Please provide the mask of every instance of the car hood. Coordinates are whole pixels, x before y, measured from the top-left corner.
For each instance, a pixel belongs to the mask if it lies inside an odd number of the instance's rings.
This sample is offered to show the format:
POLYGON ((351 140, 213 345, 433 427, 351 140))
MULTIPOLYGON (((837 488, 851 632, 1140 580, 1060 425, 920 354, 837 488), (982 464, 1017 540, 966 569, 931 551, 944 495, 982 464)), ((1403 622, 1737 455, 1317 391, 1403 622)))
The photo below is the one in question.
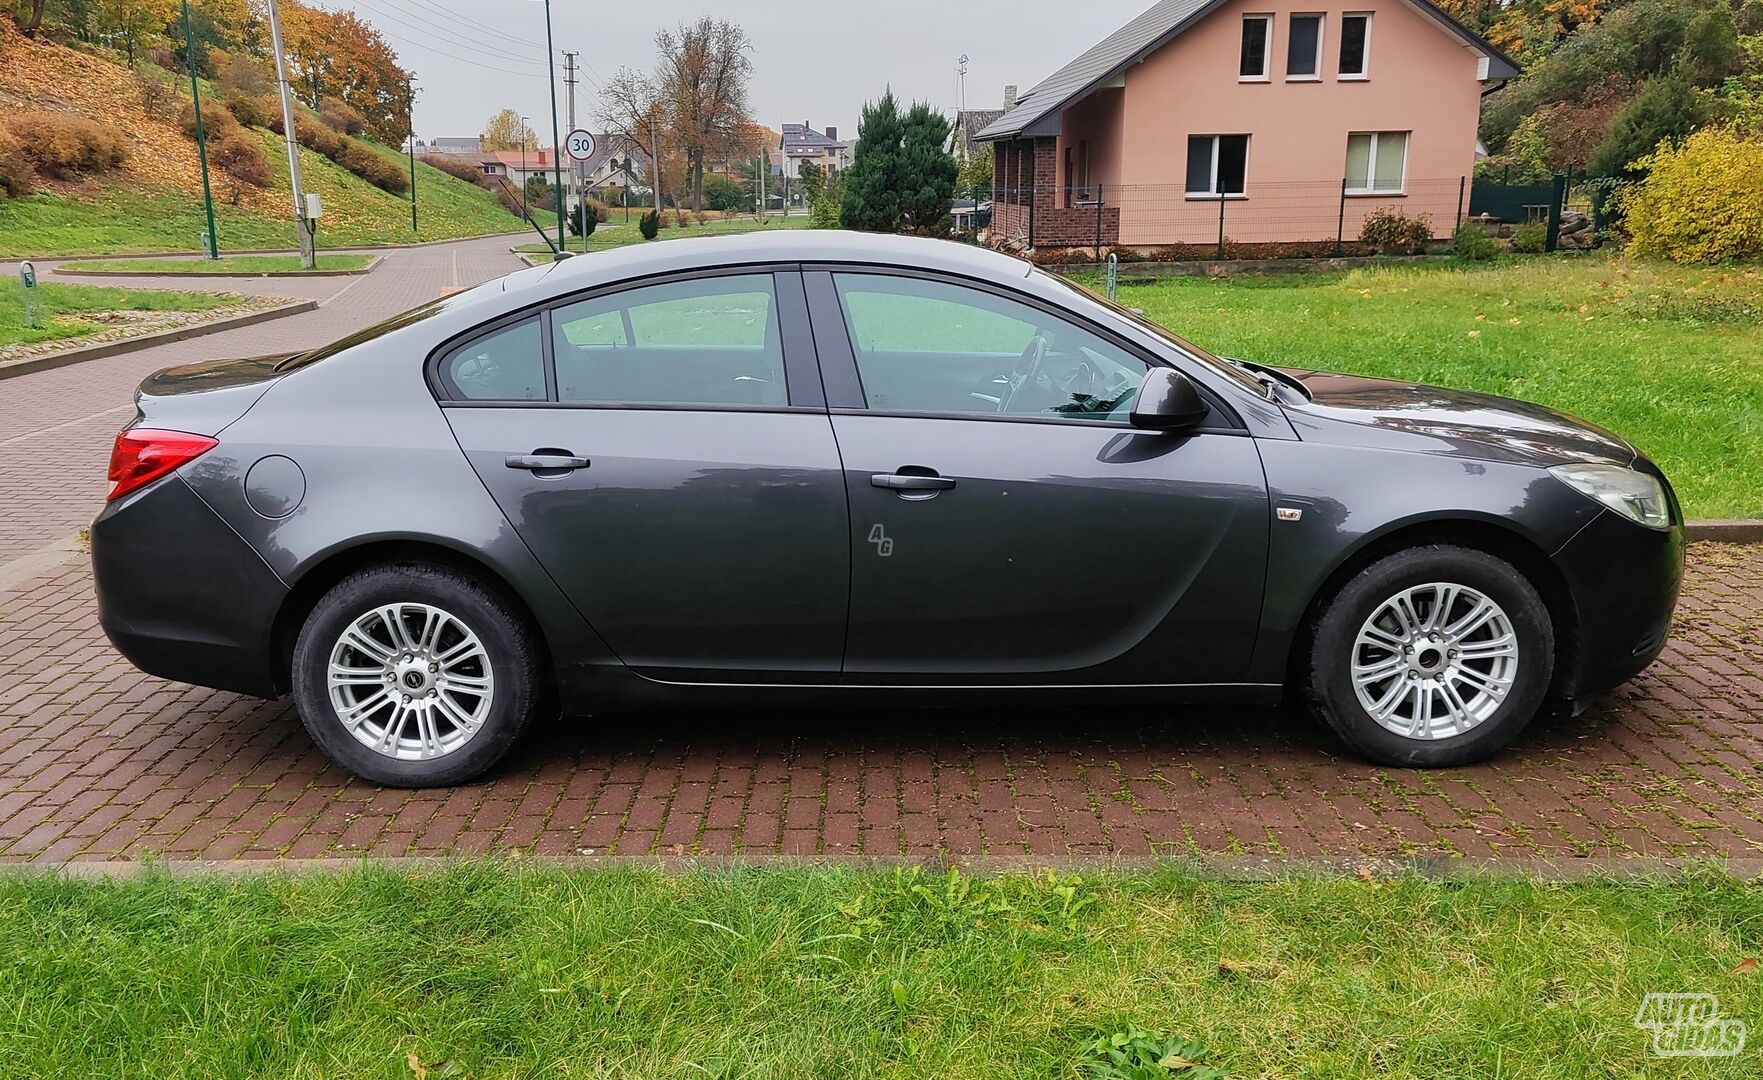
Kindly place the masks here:
POLYGON ((1639 457, 1633 446, 1616 435, 1570 415, 1530 403, 1485 394, 1403 382, 1315 371, 1283 370, 1279 373, 1301 385, 1308 401, 1296 401, 1296 395, 1287 395, 1286 410, 1301 439, 1546 466, 1578 461, 1630 465, 1639 457))

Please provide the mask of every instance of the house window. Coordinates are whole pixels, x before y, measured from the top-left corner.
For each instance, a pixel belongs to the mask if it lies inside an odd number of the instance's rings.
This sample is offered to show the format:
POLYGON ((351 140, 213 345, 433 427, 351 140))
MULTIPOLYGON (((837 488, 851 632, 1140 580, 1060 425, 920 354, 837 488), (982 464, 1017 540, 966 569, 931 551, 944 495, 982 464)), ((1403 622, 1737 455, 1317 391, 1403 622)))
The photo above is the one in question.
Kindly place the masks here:
POLYGON ((1269 77, 1269 51, 1273 16, 1268 14, 1253 14, 1243 16, 1243 22, 1239 74, 1241 81, 1266 81, 1269 77))
POLYGON ((1338 77, 1342 80, 1362 80, 1368 78, 1368 69, 1371 13, 1344 14, 1341 24, 1341 40, 1338 77))
POLYGON ((1186 193, 1191 198, 1242 196, 1245 191, 1247 135, 1189 136, 1186 193))
POLYGON ((1286 76, 1288 80, 1316 80, 1320 78, 1320 64, 1322 53, 1323 23, 1324 16, 1320 14, 1293 14, 1290 19, 1288 39, 1288 54, 1286 76))
POLYGON ((1349 134, 1346 164, 1346 186, 1348 194, 1401 194, 1404 190, 1406 154, 1409 132, 1371 132, 1349 134))

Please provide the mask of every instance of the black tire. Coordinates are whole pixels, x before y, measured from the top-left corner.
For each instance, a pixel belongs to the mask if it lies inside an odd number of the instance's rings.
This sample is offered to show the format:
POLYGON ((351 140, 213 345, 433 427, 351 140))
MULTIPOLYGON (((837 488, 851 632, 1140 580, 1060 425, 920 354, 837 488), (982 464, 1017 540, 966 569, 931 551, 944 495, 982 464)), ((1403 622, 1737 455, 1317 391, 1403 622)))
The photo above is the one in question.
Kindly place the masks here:
POLYGON ((1515 739, 1541 708, 1552 680, 1555 657, 1555 632, 1546 606, 1534 586, 1512 565, 1483 551, 1449 545, 1430 545, 1399 552, 1373 563, 1351 578, 1324 607, 1313 626, 1304 687, 1315 712, 1354 751, 1378 764, 1418 768, 1448 768, 1485 760, 1515 739), (1428 739, 1407 737, 1381 725, 1361 702, 1354 688, 1351 667, 1359 632, 1384 603, 1403 591, 1437 583, 1474 588, 1501 608, 1510 622, 1518 649, 1517 671, 1509 690, 1485 720, 1458 735, 1428 739))
POLYGON ((545 696, 538 650, 533 633, 502 596, 466 574, 430 564, 402 563, 363 569, 342 580, 319 601, 301 629, 293 654, 291 679, 297 708, 311 737, 332 759, 363 779, 389 787, 414 788, 460 784, 486 772, 504 756, 529 725, 545 696), (403 759, 376 751, 358 740, 344 724, 331 698, 328 677, 331 652, 346 629, 373 610, 392 604, 424 604, 443 610, 472 632, 482 645, 494 683, 487 712, 467 742, 443 756, 421 760, 403 759))

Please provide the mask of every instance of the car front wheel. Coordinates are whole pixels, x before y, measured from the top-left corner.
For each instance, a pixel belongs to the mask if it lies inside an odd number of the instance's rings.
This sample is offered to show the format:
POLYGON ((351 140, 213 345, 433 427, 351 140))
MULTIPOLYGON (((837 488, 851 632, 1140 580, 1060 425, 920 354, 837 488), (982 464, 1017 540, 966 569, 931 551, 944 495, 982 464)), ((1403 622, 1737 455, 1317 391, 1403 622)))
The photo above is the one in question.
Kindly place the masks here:
POLYGON ((436 565, 406 564, 369 568, 347 577, 322 598, 304 624, 294 649, 292 679, 297 706, 311 737, 335 760, 363 779, 394 787, 442 786, 466 781, 488 770, 507 752, 532 718, 538 696, 537 651, 529 631, 503 598, 466 575, 436 565))
POLYGON ((1554 635, 1549 613, 1536 589, 1510 564, 1484 552, 1447 544, 1414 548, 1383 558, 1355 575, 1324 609, 1314 627, 1307 691, 1318 714, 1350 747, 1378 763, 1406 767, 1435 768, 1468 764, 1489 757, 1517 736, 1541 707, 1554 670, 1554 635))

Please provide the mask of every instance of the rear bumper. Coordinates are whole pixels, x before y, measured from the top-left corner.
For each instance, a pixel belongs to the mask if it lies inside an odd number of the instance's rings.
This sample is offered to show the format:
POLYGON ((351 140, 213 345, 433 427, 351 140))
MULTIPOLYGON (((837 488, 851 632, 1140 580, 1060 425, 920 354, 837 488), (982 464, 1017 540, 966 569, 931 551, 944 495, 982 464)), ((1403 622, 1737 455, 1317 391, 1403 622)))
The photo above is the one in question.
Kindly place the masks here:
POLYGON ((1607 510, 1585 527, 1554 558, 1565 578, 1577 616, 1577 637, 1558 691, 1567 698, 1584 701, 1626 682, 1652 664, 1666 645, 1683 578, 1686 542, 1681 524, 1664 532, 1641 526, 1607 510))
POLYGON ((273 659, 273 622, 288 589, 250 546, 208 508, 180 477, 174 475, 105 508, 91 527, 91 550, 101 626, 117 650, 144 672, 171 680, 267 698, 278 696, 273 659))

